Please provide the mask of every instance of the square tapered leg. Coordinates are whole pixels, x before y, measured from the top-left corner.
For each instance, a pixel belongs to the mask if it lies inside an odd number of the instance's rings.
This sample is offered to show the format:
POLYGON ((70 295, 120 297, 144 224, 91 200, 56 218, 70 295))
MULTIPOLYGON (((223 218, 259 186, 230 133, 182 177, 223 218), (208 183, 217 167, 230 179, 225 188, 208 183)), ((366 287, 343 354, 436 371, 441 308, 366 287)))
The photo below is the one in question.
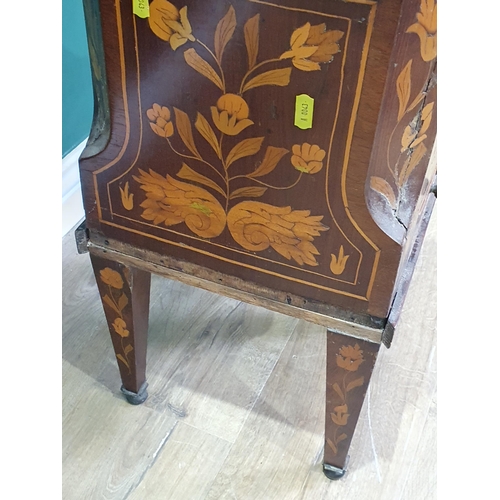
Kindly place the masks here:
POLYGON ((106 259, 91 254, 92 264, 108 325, 122 381, 122 391, 130 404, 140 404, 147 399, 146 367, 147 336, 148 326, 151 273, 147 272, 106 259))
POLYGON ((346 469, 349 448, 356 426, 376 359, 380 344, 354 338, 331 330, 327 330, 327 358, 326 393, 325 448, 323 469, 326 476, 331 479, 338 479, 344 475, 346 469))

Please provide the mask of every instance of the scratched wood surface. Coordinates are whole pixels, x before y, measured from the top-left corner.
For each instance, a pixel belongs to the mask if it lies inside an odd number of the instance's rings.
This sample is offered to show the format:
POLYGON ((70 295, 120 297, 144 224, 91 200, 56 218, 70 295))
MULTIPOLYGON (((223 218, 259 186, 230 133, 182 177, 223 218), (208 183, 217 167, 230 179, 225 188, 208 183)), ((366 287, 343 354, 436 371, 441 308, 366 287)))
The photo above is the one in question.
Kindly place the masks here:
POLYGON ((331 498, 429 500, 436 499, 436 209, 431 221, 391 350, 382 347, 351 449, 347 475, 338 482, 328 482, 321 470, 324 422, 325 328, 153 276, 148 353, 149 400, 137 408, 126 403, 119 392, 119 376, 88 255, 77 255, 71 232, 63 240, 63 496, 64 500, 99 499, 129 500, 254 499, 295 499, 318 500, 331 498))

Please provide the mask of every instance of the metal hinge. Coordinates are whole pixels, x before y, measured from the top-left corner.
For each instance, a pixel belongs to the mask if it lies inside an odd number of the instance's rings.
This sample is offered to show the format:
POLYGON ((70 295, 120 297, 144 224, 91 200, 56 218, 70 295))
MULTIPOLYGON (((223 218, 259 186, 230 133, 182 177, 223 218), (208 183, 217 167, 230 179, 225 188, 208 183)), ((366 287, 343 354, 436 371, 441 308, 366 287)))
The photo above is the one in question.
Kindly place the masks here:
POLYGON ((84 219, 83 222, 76 228, 75 233, 75 237, 77 250, 79 254, 83 254, 88 252, 89 233, 86 227, 86 222, 84 219))
POLYGON ((382 344, 387 348, 390 348, 392 343, 395 331, 394 325, 392 323, 388 322, 387 323, 383 331, 381 339, 382 344))

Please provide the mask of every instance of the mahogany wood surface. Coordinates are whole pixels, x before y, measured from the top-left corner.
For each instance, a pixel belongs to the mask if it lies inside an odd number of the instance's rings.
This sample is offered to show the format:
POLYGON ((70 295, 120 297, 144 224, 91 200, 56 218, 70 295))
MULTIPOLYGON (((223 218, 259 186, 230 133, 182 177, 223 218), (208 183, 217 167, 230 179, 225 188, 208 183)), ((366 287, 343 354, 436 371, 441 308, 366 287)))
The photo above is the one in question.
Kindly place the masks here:
MULTIPOLYGON (((238 0, 212 3, 193 0, 172 3, 156 0, 150 4, 150 19, 136 17, 129 2, 103 0, 86 4, 88 24, 94 25, 100 17, 102 28, 89 33, 97 95, 106 92, 109 109, 102 111, 106 99, 97 99, 95 129, 99 140, 91 141, 80 162, 87 223, 92 240, 102 237, 167 256, 170 260, 199 266, 215 277, 219 272, 268 291, 267 297, 278 291, 301 298, 293 306, 310 310, 309 304, 323 303, 365 317, 386 318, 389 313, 403 248, 373 221, 364 188, 375 168, 378 136, 385 134, 382 104, 394 93, 390 61, 405 19, 416 21, 419 5, 414 1, 282 1, 238 0), (303 130, 294 126, 295 98, 305 93, 315 99, 312 129, 303 130), (105 147, 96 145, 110 134, 105 147)), ((427 77, 430 68, 414 63, 414 81, 427 77)), ((418 53, 419 36, 409 33, 404 44, 418 53)), ((421 187, 418 180, 409 187, 414 207, 421 187)), ((429 129, 426 150, 431 150, 433 129, 429 129)), ((419 169, 425 173, 425 157, 419 169)))
MULTIPOLYGON (((391 238, 403 244, 410 226, 416 226, 413 219, 422 212, 435 175, 435 169, 429 167, 437 126, 437 73, 436 50, 437 8, 434 1, 408 0, 403 6, 388 70, 385 90, 367 178, 365 184, 366 199, 372 217, 391 238)), ((412 247, 411 242, 404 247, 412 247)))
POLYGON ((150 277, 153 272, 328 327, 326 393, 325 468, 335 475, 345 469, 349 447, 388 319, 395 302, 400 308, 432 206, 435 169, 428 166, 436 135, 436 8, 435 0, 227 0, 214 2, 195 0, 152 0, 146 18, 132 13, 132 2, 117 0, 84 0, 97 108, 89 142, 80 160, 88 246, 127 399, 136 403, 144 401, 150 277))

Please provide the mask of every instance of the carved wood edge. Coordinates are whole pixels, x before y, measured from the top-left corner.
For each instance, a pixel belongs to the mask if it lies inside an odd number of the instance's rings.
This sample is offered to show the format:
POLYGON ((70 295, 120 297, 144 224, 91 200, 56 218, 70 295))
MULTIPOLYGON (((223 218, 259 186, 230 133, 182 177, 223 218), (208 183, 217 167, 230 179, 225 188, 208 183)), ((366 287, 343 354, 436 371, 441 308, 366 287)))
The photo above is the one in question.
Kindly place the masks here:
MULTIPOLYGON (((351 337, 379 344, 382 342, 383 327, 370 326, 334 317, 297 307, 290 303, 283 303, 271 298, 258 295, 242 288, 250 288, 254 285, 241 282, 241 288, 232 287, 179 270, 172 269, 150 259, 146 259, 142 256, 134 256, 120 252, 111 248, 101 246, 89 241, 88 250, 93 255, 106 258, 130 266, 193 286, 237 300, 262 307, 272 311, 290 316, 323 326, 329 329, 351 337)), ((152 252, 138 251, 151 257, 152 252)), ((288 297, 293 301, 296 297, 288 297)), ((223 276, 222 274, 213 272, 218 275, 223 276)))

